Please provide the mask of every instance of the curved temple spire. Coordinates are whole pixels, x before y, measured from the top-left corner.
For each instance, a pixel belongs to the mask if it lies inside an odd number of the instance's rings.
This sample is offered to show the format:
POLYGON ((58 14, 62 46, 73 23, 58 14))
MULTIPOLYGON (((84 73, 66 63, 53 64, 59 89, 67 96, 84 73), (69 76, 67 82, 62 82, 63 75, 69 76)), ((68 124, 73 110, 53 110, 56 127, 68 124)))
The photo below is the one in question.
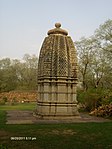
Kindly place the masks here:
POLYGON ((38 92, 37 111, 37 115, 39 118, 48 119, 74 119, 77 115, 79 118, 79 114, 77 108, 76 92, 77 76, 77 61, 76 50, 74 46, 74 44, 70 36, 66 36, 69 34, 66 30, 61 29, 61 24, 56 22, 55 27, 57 27, 53 29, 48 31, 48 35, 45 39, 41 48, 40 53, 38 65, 38 92))

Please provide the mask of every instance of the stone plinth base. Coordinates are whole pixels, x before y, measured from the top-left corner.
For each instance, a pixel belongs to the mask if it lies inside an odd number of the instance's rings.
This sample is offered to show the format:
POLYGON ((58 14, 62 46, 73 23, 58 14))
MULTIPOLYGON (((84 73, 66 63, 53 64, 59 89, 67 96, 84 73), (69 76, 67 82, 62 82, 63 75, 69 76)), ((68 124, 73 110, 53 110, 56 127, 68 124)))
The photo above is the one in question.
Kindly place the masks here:
POLYGON ((43 119, 64 119, 62 120, 67 119, 72 119, 81 117, 79 115, 79 113, 77 109, 77 104, 73 103, 59 103, 43 102, 38 102, 37 105, 37 109, 36 114, 38 118, 43 119))
POLYGON ((38 115, 36 112, 35 116, 39 119, 44 120, 74 120, 80 118, 80 115, 75 116, 71 115, 66 116, 64 115, 59 115, 61 116, 57 115, 59 116, 55 115, 38 115))

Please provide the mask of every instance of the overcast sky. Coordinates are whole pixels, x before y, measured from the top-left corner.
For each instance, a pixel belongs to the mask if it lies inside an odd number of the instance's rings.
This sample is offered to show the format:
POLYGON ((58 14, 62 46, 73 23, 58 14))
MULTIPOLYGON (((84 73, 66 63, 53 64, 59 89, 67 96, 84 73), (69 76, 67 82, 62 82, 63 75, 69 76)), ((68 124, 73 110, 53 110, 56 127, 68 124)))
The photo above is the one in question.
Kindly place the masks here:
POLYGON ((11 58, 16 58, 21 59, 25 53, 38 55, 43 41, 45 37, 47 34, 48 30, 54 28, 54 24, 59 21, 62 25, 62 28, 67 30, 74 41, 78 40, 83 36, 87 37, 91 36, 99 25, 104 23, 107 19, 112 19, 112 0, 0 0, 0 58, 10 57, 11 58))

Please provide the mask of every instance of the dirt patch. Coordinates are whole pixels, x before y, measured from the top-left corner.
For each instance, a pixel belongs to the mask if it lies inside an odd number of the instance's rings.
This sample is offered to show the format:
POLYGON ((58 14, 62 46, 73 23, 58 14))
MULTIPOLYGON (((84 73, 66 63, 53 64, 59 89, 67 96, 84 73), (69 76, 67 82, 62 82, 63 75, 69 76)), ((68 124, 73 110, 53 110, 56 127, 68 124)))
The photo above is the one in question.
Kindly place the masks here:
MULTIPOLYGON (((78 133, 72 130, 73 129, 60 130, 54 129, 56 130, 54 130, 47 132, 47 134, 51 134, 52 136, 52 134, 55 135, 73 135, 78 133)), ((44 132, 43 131, 43 133, 44 133, 44 132)))
POLYGON ((12 111, 7 111, 7 124, 32 124, 35 119, 35 117, 33 117, 33 112, 31 111, 25 111, 16 110, 12 111))
POLYGON ((8 136, 9 135, 8 132, 4 131, 5 130, 0 130, 0 137, 8 136))
MULTIPOLYGON (((38 118, 33 116, 33 112, 31 111, 25 111, 15 110, 13 111, 7 111, 7 123, 5 124, 36 124, 43 123, 41 124, 48 123, 46 124, 53 123, 72 123, 87 122, 107 122, 112 121, 112 120, 102 118, 93 116, 88 115, 90 114, 84 113, 80 113, 80 118, 75 118, 71 120, 44 120, 38 119, 38 118)), ((69 133, 67 132, 62 132, 65 133, 69 133)), ((54 132, 57 133, 59 132, 54 132)))
POLYGON ((5 143, 8 141, 6 140, 10 141, 10 138, 14 135, 11 133, 7 132, 3 130, 0 130, 0 142, 5 143))
POLYGON ((73 135, 78 133, 70 129, 67 130, 65 130, 61 133, 64 135, 73 135))

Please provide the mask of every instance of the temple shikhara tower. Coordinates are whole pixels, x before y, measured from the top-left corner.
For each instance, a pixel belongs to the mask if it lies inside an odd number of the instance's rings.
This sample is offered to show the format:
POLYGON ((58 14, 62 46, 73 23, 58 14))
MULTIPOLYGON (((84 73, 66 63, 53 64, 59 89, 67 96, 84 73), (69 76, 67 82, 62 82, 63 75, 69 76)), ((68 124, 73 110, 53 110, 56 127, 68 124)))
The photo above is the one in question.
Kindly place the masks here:
POLYGON ((46 119, 73 119, 79 115, 77 108, 76 92, 77 78, 77 61, 76 50, 74 46, 74 44, 70 36, 68 36, 68 32, 65 30, 61 29, 61 24, 56 22, 55 27, 55 28, 48 31, 48 35, 45 39, 41 48, 40 53, 38 65, 38 92, 37 111, 37 115, 39 118, 46 119))

